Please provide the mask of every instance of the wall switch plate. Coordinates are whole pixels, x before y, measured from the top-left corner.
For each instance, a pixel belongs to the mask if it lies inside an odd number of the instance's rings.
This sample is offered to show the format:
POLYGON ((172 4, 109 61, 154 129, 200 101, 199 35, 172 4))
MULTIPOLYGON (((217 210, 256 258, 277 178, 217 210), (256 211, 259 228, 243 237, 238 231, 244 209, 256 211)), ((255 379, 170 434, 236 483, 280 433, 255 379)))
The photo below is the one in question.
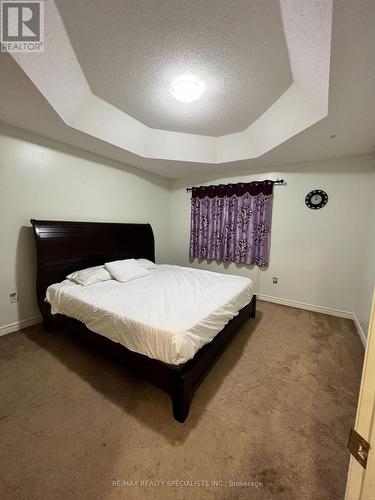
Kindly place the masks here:
POLYGON ((273 277, 273 283, 276 284, 278 283, 278 278, 277 277, 273 277))
POLYGON ((18 301, 18 296, 17 292, 14 292, 9 294, 10 299, 10 303, 17 303, 18 301))

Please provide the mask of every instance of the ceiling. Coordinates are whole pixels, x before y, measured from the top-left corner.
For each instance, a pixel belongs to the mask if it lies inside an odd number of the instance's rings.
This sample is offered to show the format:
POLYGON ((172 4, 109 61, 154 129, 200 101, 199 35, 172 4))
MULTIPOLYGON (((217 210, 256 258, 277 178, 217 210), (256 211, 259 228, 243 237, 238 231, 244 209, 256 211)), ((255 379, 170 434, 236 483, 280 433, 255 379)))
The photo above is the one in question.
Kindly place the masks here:
MULTIPOLYGON (((142 51, 147 57, 147 33, 140 31, 143 35, 137 38, 141 46, 137 58, 130 58, 135 65, 133 73, 137 73, 139 64, 146 81, 145 86, 139 86, 137 95, 138 103, 133 102, 133 110, 128 108, 129 104, 121 91, 122 85, 118 84, 119 75, 112 79, 114 87, 99 83, 106 80, 100 77, 101 72, 95 70, 93 57, 97 54, 97 62, 102 58, 105 63, 107 47, 99 50, 98 43, 91 50, 91 57, 84 55, 88 48, 69 23, 67 1, 59 0, 58 5, 73 47, 77 55, 79 66, 75 74, 70 73, 70 79, 60 84, 61 101, 57 102, 54 88, 45 89, 42 85, 53 80, 53 67, 56 58, 51 57, 48 62, 51 68, 48 79, 37 79, 33 83, 27 74, 31 75, 37 64, 27 53, 22 61, 17 61, 8 54, 0 54, 0 120, 50 138, 171 178, 182 177, 195 174, 217 173, 224 174, 235 170, 250 171, 263 166, 270 166, 373 152, 375 144, 375 67, 373 54, 375 53, 375 37, 373 27, 375 23, 375 6, 372 1, 341 0, 335 1, 332 20, 332 37, 330 41, 330 63, 328 107, 322 119, 316 119, 299 131, 294 132, 264 152, 259 151, 251 158, 246 150, 241 156, 242 143, 227 143, 243 133, 225 136, 224 146, 234 151, 238 155, 234 161, 230 156, 218 158, 216 145, 216 156, 212 158, 208 155, 186 160, 191 153, 202 138, 208 144, 215 144, 216 139, 222 141, 222 137, 217 137, 222 131, 211 128, 209 137, 200 135, 189 136, 185 134, 165 135, 155 135, 153 142, 160 142, 167 154, 149 154, 151 150, 148 144, 148 154, 138 154, 130 149, 122 148, 123 128, 115 127, 120 136, 117 142, 109 140, 103 135, 84 127, 85 123, 81 122, 72 126, 67 123, 77 116, 77 92, 72 92, 71 99, 68 98, 75 78, 80 79, 79 69, 82 69, 92 92, 112 105, 113 110, 128 117, 132 125, 139 126, 137 120, 142 120, 140 115, 144 112, 148 127, 163 127, 167 130, 185 131, 180 126, 197 127, 194 133, 199 134, 199 127, 216 127, 215 120, 197 118, 195 125, 193 119, 180 119, 179 113, 174 117, 168 115, 168 111, 159 105, 152 107, 152 77, 147 75, 147 65, 140 61, 142 51), (168 148, 170 139, 174 148, 177 144, 182 157, 170 158, 168 148), (144 100, 151 99, 148 104, 153 112, 148 114, 142 104, 142 92, 144 100), (193 142, 179 142, 181 136, 183 140, 193 138, 193 142), (60 112, 62 106, 64 112, 69 114, 69 119, 60 112)), ((302 45, 290 44, 296 34, 296 27, 292 22, 287 31, 284 17, 283 26, 285 37, 278 49, 283 68, 274 70, 278 77, 278 81, 273 88, 265 86, 263 97, 263 105, 267 108, 263 114, 254 106, 247 106, 251 99, 257 100, 256 96, 249 92, 247 98, 243 97, 243 108, 249 111, 249 120, 264 121, 269 109, 279 105, 281 91, 285 97, 285 83, 289 86, 291 73, 295 84, 296 74, 302 77, 307 67, 298 67, 294 53, 302 45), (286 40, 288 48, 288 62, 282 59, 286 40)), ((279 34, 268 33, 268 29, 280 27, 280 11, 273 2, 237 2, 225 2, 236 7, 240 5, 247 9, 249 4, 256 6, 259 12, 258 20, 263 19, 264 38, 276 39, 279 34), (268 19, 262 17, 265 11, 261 6, 273 4, 273 15, 268 19)), ((222 93, 219 108, 226 105, 228 110, 219 126, 242 127, 239 120, 244 118, 245 114, 239 116, 235 110, 235 98, 242 90, 236 87, 230 100, 229 93, 225 98, 222 93)), ((213 51, 217 61, 221 50, 225 57, 226 49, 235 54, 237 36, 230 37, 224 26, 223 37, 226 42, 224 46, 220 37, 220 19, 215 18, 215 25, 210 32, 216 44, 213 51)), ((138 19, 146 17, 145 22, 150 24, 154 35, 157 33, 157 22, 148 18, 146 6, 150 3, 163 7, 169 3, 160 1, 148 2, 134 2, 139 8, 131 8, 137 12, 138 19)), ((121 55, 122 51, 115 47, 112 56, 108 55, 107 59, 112 59, 112 70, 106 69, 106 73, 120 71, 119 66, 125 63, 127 57, 121 55)), ((272 120, 272 124, 278 122, 281 129, 288 126, 288 121, 292 113, 286 108, 279 108, 278 120, 272 120)), ((250 73, 250 77, 259 83, 262 79, 262 75, 269 71, 268 61, 261 61, 263 74, 257 65, 253 66, 256 77, 250 73)), ((95 0, 96 8, 91 11, 91 15, 101 13, 109 4, 116 5, 112 0, 99 2, 95 0)), ((227 61, 231 70, 223 70, 233 81, 237 79, 231 73, 237 71, 248 71, 233 62, 227 61)), ((172 31, 166 47, 172 47, 174 39, 181 40, 179 34, 185 31, 179 26, 177 35, 172 31)), ((305 50, 301 51, 313 68, 314 62, 313 54, 307 54, 309 46, 305 46, 305 50)), ((249 46, 256 40, 257 28, 251 23, 252 35, 248 38, 249 46)), ((74 6, 79 6, 77 17, 80 18, 87 2, 77 1, 74 6)), ((241 26, 241 14, 229 16, 231 22, 238 22, 241 26)), ((105 22, 102 27, 103 39, 111 31, 105 22)), ((152 13, 159 20, 159 12, 166 14, 162 7, 152 13)), ((128 80, 129 85, 136 85, 137 78, 133 76, 128 80)), ((242 42, 246 39, 246 29, 242 28, 241 37, 242 42)), ((203 9, 202 5, 212 3, 197 1, 197 8, 203 9)), ((90 111, 86 109, 87 121, 93 121, 90 111)), ((188 12, 189 22, 193 24, 194 16, 188 12)), ((66 63, 61 57, 58 61, 60 68, 66 63)), ((272 60, 273 51, 270 40, 269 53, 272 60)), ((258 143, 264 142, 264 137, 258 134, 258 143)), ((315 8, 326 2, 317 0, 315 8)), ((237 56, 247 52, 238 49, 237 56)), ((149 58, 156 57, 156 52, 152 51, 149 58)), ((288 5, 293 7, 293 0, 287 0, 288 5)), ((205 57, 209 57, 210 51, 204 50, 205 57)), ((314 74, 307 72, 312 82, 314 74)), ((115 115, 111 114, 108 118, 110 123, 115 115)), ((204 109, 203 97, 199 106, 204 109)), ((299 108, 305 111, 305 102, 299 108)), ((178 67, 177 58, 172 66, 178 67)), ((167 34, 169 28, 163 25, 167 34)), ((246 143, 249 136, 243 136, 246 143)), ((222 24, 228 27, 227 20, 222 24)), ((259 47, 263 41, 258 39, 259 47)), ((319 78, 319 82, 324 80, 323 76, 319 78)), ((163 47, 160 41, 159 50, 163 47)), ((286 92, 293 88, 292 84, 286 92)), ((221 67, 218 62, 216 68, 221 67)), ((319 31, 315 25, 314 30, 319 31)), ((198 53, 197 60, 201 57, 198 53)))
POLYGON ((243 130, 279 98, 293 82, 278 0, 237 0, 233 2, 226 0, 165 0, 161 1, 149 0, 84 0, 73 2, 69 0, 57 0, 56 3, 80 65, 94 94, 152 128, 212 136, 219 136, 243 130), (204 83, 207 90, 201 100, 188 104, 177 101, 170 92, 171 83, 182 75, 191 74, 204 83))

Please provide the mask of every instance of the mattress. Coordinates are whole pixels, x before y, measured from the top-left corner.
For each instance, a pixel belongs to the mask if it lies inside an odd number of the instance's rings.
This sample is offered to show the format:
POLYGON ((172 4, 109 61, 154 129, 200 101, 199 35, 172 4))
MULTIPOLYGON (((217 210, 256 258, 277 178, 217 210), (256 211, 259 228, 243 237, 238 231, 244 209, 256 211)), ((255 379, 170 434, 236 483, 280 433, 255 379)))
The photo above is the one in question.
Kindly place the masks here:
POLYGON ((121 344, 130 350, 173 365, 182 364, 193 358, 196 352, 204 345, 210 342, 241 309, 251 301, 253 293, 253 282, 248 278, 170 265, 160 265, 147 276, 124 283, 114 280, 110 280, 88 286, 82 286, 67 280, 50 286, 46 293, 46 299, 51 305, 52 314, 62 314, 83 322, 88 329, 121 344))

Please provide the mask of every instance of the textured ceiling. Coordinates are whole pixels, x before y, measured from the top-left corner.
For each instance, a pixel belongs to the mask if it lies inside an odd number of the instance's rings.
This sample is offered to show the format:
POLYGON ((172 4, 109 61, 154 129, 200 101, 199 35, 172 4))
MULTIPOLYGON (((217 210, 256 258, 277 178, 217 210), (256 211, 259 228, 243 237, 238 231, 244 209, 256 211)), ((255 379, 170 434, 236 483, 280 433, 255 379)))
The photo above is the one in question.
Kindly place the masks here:
MULTIPOLYGON (((0 119, 4 122, 38 134, 33 140, 44 144, 45 140, 38 136, 44 136, 117 161, 114 165, 120 168, 127 164, 171 178, 186 177, 192 175, 231 175, 237 172, 248 172, 269 171, 270 167, 375 152, 375 67, 372 63, 375 51, 375 2, 352 0, 337 0, 334 5, 332 26, 331 63, 328 116, 285 141, 257 158, 218 164, 144 158, 98 138, 68 126, 50 104, 47 97, 33 83, 13 58, 6 54, 0 54, 0 119)), ((3 126, 1 130, 6 133, 15 134, 14 128, 9 130, 3 126)), ((52 147, 66 148, 58 143, 52 143, 52 147)), ((67 104, 71 101, 65 97, 64 103, 67 104)), ((26 140, 30 140, 30 136, 26 134, 26 140)), ((315 164, 311 164, 312 169, 316 168, 315 164)), ((76 149, 74 154, 81 154, 76 149)))
MULTIPOLYGON (((332 22, 332 0, 316 0, 315 4, 307 0, 280 0, 280 9, 293 79, 291 86, 253 122, 245 129, 239 132, 218 136, 185 133, 153 128, 146 125, 93 93, 76 55, 54 0, 46 0, 45 5, 44 53, 11 52, 11 55, 66 124, 75 129, 122 149, 126 158, 128 152, 147 159, 215 164, 227 163, 259 157, 327 116, 332 22)), ((88 22, 82 18, 82 23, 88 22)))
POLYGON ((282 95, 292 82, 292 77, 278 0, 197 0, 193 1, 179 0, 106 0, 55 0, 79 62, 93 93, 152 128, 214 136, 224 135, 245 129, 282 95), (182 75, 193 75, 205 84, 206 90, 202 98, 188 105, 177 101, 169 91, 173 81, 182 75))

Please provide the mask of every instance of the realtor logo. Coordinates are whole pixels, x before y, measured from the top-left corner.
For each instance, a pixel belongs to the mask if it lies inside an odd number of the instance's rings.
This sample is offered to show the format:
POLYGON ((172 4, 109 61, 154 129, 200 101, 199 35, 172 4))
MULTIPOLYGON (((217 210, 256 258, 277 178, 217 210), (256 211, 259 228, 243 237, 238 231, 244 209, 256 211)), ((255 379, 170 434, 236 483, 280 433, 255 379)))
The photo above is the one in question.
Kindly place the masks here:
POLYGON ((1 52, 44 52, 44 5, 43 1, 11 0, 4 0, 0 2, 1 6, 0 11, 0 38, 1 52))

